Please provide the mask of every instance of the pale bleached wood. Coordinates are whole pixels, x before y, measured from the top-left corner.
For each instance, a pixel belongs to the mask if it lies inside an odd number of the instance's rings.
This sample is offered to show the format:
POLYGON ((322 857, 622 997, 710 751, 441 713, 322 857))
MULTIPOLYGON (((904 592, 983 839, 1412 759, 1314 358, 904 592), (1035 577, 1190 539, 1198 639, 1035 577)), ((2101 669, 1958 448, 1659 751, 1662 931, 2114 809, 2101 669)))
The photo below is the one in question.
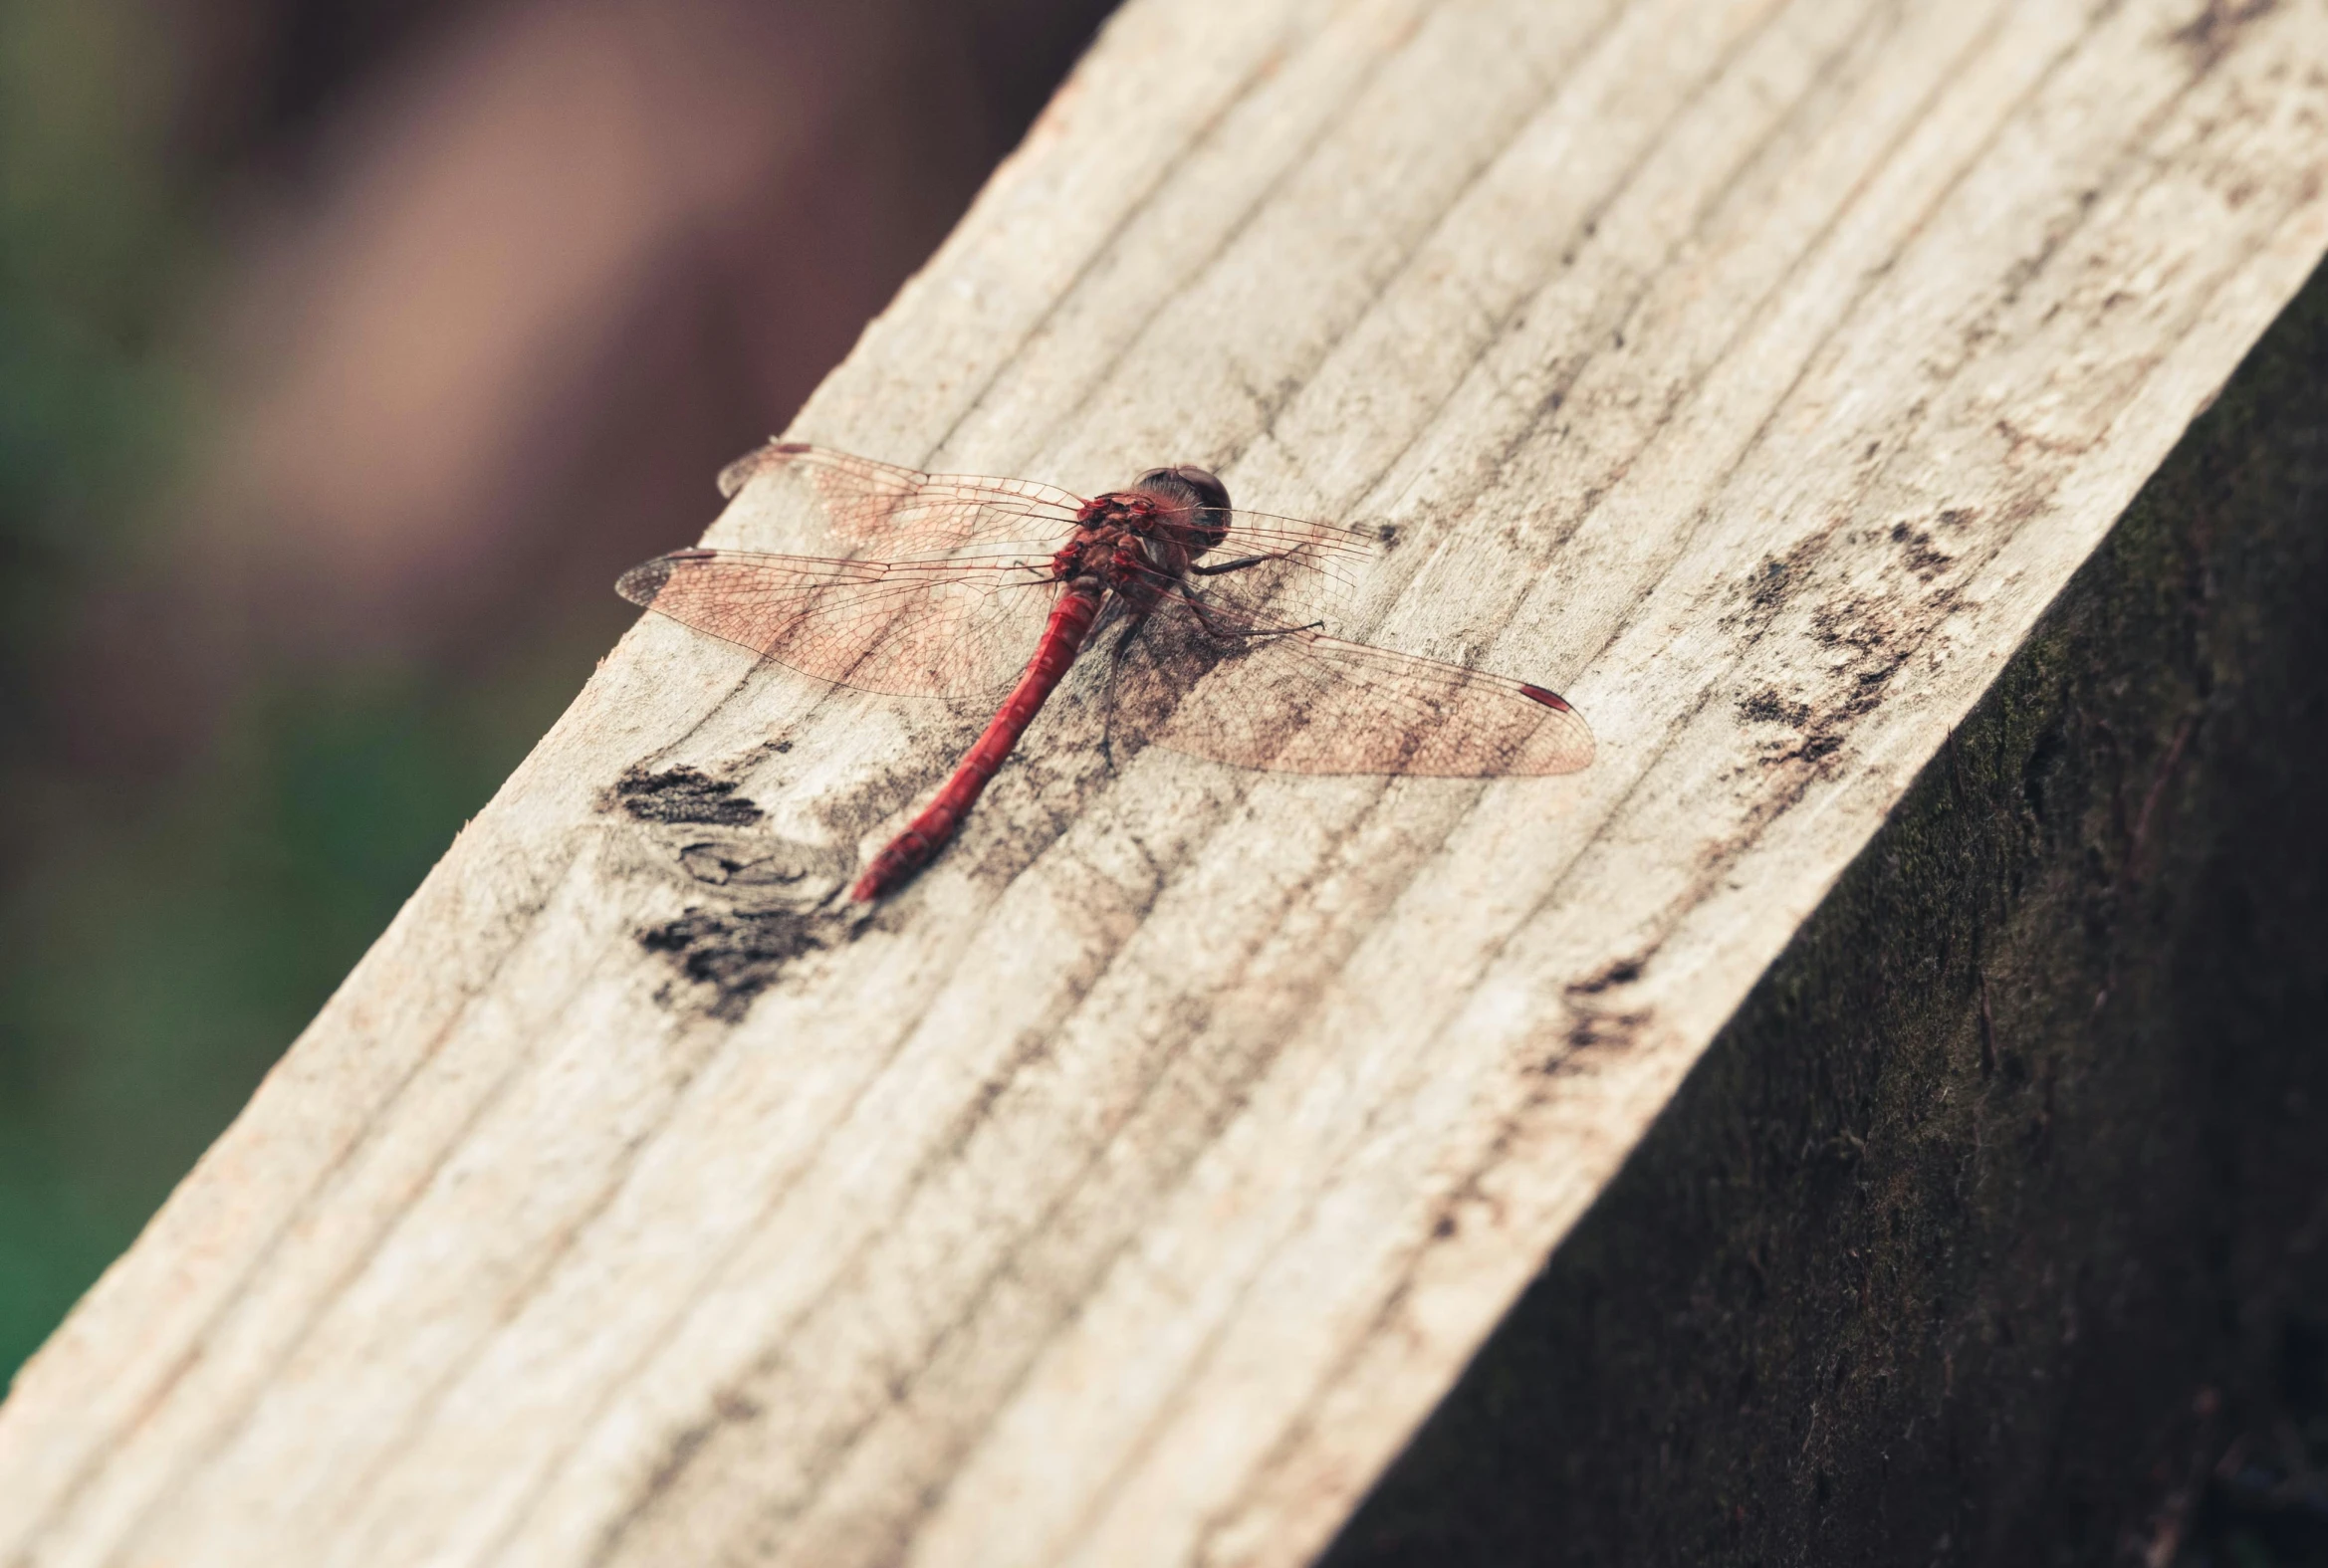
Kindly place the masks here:
MULTIPOLYGON (((0 1544, 21 1564, 1292 1563, 1315 1551, 1595 1193, 1726 1017, 2328 244, 2328 6, 1772 0, 1133 0, 953 238, 818 392, 793 433, 892 459, 1103 487, 1158 460, 1212 461, 1251 506, 1400 524, 1370 636, 1562 685, 1595 723, 1601 758, 1576 779, 1480 784, 1255 777, 1149 751, 1110 775, 1081 746, 1072 709, 1047 718, 952 852, 867 926, 822 923, 740 1017, 639 939, 685 911, 813 911, 947 766, 975 716, 827 691, 653 620, 630 633, 155 1221, 22 1376, 0 1417, 0 1544), (606 791, 638 764, 728 778, 767 817, 716 831, 635 820, 606 791), (750 886, 692 877, 680 850, 714 838, 794 877, 750 886)), ((749 485, 710 536, 782 547, 793 528, 749 485)))

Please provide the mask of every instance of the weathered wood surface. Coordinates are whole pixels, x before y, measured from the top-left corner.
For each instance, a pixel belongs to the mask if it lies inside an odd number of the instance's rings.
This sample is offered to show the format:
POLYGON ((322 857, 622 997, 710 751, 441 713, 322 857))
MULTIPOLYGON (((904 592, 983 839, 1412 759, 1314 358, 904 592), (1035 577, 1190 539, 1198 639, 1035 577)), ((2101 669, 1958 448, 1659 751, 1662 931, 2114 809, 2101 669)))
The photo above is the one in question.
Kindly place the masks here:
POLYGON ((2319 784, 2328 770, 2328 266, 2321 267, 2147 485, 1720 1033, 1648 1133, 1336 1538, 1327 1568, 1824 1563, 1960 1568, 2237 1560, 2241 1537, 2300 1561, 2307 1529, 2293 1486, 2269 1493, 2250 1463, 2328 1415, 2319 1348, 2328 1305, 2328 840, 2319 784))
MULTIPOLYGON (((960 230, 804 411, 794 434, 892 459, 1101 488, 1156 460, 1207 460, 1256 508, 1398 522, 1396 603, 1367 636, 1549 681, 1593 720, 1600 761, 1574 780, 1465 784, 1248 776, 1149 751, 1105 773, 1069 712, 1048 716, 948 857, 863 927, 815 909, 950 763, 974 716, 826 691, 651 619, 626 638, 159 1217, 23 1375, 0 1417, 0 1543, 21 1563, 1295 1562, 1316 1551, 1630 1149, 1695 1059, 2328 244, 2328 6, 2159 4, 1133 0, 960 230)), ((747 486, 710 538, 784 547, 788 529, 747 486)))

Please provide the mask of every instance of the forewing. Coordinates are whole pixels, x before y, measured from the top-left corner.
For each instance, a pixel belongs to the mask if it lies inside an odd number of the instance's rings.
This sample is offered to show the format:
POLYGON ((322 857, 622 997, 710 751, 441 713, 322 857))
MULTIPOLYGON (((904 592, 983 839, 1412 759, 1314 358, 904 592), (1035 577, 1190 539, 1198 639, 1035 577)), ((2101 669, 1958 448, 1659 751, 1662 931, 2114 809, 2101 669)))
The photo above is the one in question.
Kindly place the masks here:
POLYGON ((1173 750, 1242 767, 1321 775, 1390 775, 1473 778, 1566 774, 1588 767, 1595 749, 1589 728, 1565 701, 1545 688, 1493 674, 1343 640, 1306 624, 1252 620, 1169 596, 1129 645, 1116 672, 1115 719, 1120 729, 1173 750))
POLYGON ((774 442, 731 465, 721 475, 721 489, 731 497, 750 480, 770 474, 793 488, 822 520, 834 542, 894 556, 944 552, 976 544, 1047 543, 1055 549, 1072 527, 1084 501, 1058 488, 1022 480, 924 473, 807 444, 774 442))
POLYGON ((622 596, 702 632, 723 638, 808 675, 866 691, 896 695, 963 697, 989 695, 1009 685, 1031 655, 1054 595, 1054 586, 1041 570, 1008 557, 897 561, 865 561, 691 549, 658 558, 626 572, 616 584, 622 596))

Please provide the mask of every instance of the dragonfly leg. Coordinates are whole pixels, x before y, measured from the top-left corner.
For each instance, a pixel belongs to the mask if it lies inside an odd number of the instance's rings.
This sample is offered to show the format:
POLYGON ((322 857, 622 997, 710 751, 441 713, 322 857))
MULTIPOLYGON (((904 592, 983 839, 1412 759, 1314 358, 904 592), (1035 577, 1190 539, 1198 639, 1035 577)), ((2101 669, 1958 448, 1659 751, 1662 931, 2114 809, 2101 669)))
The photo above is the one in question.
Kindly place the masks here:
POLYGON ((1205 632, 1216 639, 1254 642, 1272 638, 1323 630, 1323 620, 1280 627, 1241 629, 1221 625, 1212 615, 1208 607, 1199 595, 1188 593, 1180 600, 1190 609, 1205 632))
POLYGON ((1288 560, 1290 552, 1250 556, 1234 560, 1210 564, 1191 563, 1186 570, 1197 575, 1217 575, 1249 568, 1256 565, 1288 560))
POLYGON ((1122 666, 1134 642, 1146 623, 1148 614, 1142 613, 1128 617, 1110 649, 1102 702, 1102 732, 1099 751, 1110 773, 1114 771, 1112 748, 1112 728, 1117 706, 1118 680, 1122 666))

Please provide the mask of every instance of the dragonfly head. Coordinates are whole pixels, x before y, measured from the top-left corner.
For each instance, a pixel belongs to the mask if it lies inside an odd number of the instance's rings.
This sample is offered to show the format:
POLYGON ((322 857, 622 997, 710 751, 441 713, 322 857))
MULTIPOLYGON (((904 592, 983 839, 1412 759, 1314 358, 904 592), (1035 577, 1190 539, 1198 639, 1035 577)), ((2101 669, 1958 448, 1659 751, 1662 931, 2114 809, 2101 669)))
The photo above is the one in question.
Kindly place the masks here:
POLYGON ((1230 498, 1223 483, 1210 471, 1194 465, 1180 465, 1147 471, 1131 487, 1158 499, 1170 510, 1183 515, 1197 537, 1189 541, 1193 557, 1218 545, 1228 532, 1231 518, 1230 498))

